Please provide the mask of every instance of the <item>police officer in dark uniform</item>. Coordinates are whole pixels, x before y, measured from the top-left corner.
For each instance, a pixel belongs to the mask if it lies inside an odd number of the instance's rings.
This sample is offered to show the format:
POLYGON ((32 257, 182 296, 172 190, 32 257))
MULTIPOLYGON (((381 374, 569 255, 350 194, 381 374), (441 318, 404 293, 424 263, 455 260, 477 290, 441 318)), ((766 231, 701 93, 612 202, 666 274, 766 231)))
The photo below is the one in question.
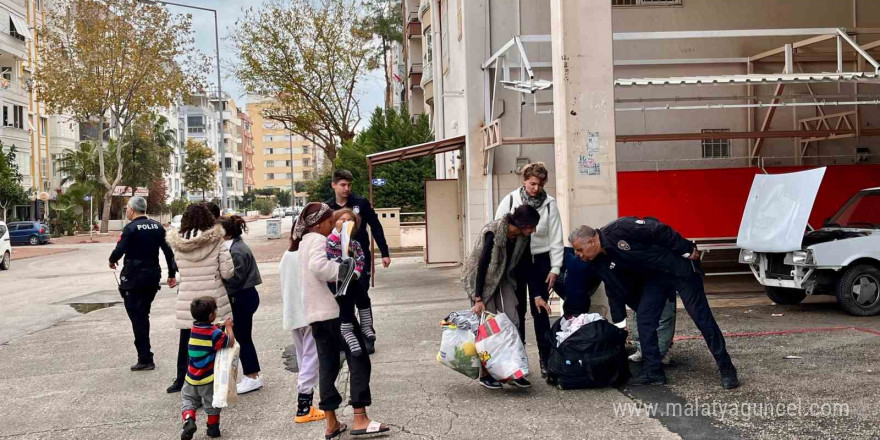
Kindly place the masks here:
POLYGON ((577 254, 581 259, 592 262, 591 267, 602 279, 605 284, 613 321, 619 322, 626 318, 625 304, 637 312, 637 324, 641 339, 643 362, 642 374, 629 382, 633 385, 666 384, 666 379, 658 346, 657 327, 666 302, 678 294, 690 316, 703 335, 709 349, 715 359, 722 377, 722 388, 731 389, 739 385, 736 370, 727 351, 724 337, 711 312, 704 290, 698 251, 693 243, 685 239, 672 228, 653 218, 623 217, 598 230, 583 225, 573 231, 570 238, 577 254))
POLYGON ((118 262, 124 255, 124 264, 119 281, 119 289, 128 315, 131 322, 134 335, 134 342, 138 355, 138 362, 130 368, 133 371, 153 370, 155 367, 151 350, 149 314, 152 302, 159 289, 161 274, 158 256, 160 247, 164 253, 168 269, 168 285, 172 288, 176 286, 175 276, 177 269, 172 250, 166 242, 166 231, 161 224, 146 217, 147 202, 143 197, 135 196, 130 199, 126 207, 126 217, 131 221, 124 229, 115 249, 111 254, 109 260, 109 267, 115 270, 118 262))
MULTIPOLYGON (((365 269, 359 280, 365 292, 369 291, 372 266, 372 255, 370 243, 370 233, 375 240, 380 252, 383 266, 387 268, 391 263, 390 255, 383 228, 375 211, 367 199, 351 192, 351 184, 353 180, 353 176, 351 172, 339 169, 334 172, 332 180, 332 186, 335 196, 324 202, 333 210, 348 208, 361 217, 361 228, 354 234, 353 239, 359 242, 365 254, 365 269), (369 226, 370 232, 366 231, 369 226)), ((373 318, 369 296, 363 295, 363 300, 357 305, 361 328, 364 335, 367 352, 372 354, 374 350, 375 333, 373 327, 373 318)))

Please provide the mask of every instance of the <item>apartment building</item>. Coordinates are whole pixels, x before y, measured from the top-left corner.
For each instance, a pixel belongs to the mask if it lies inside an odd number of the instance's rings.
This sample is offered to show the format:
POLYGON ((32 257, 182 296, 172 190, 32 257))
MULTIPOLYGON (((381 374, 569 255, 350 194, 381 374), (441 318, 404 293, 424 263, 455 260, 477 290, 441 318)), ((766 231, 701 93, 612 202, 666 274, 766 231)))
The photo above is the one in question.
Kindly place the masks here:
MULTIPOLYGON (((254 188, 273 188, 290 189, 295 182, 313 179, 323 168, 323 152, 308 141, 297 135, 293 135, 280 123, 263 117, 263 112, 272 105, 271 99, 256 95, 248 95, 247 113, 253 122, 252 128, 254 148, 253 161, 254 188)), ((298 202, 302 202, 307 195, 303 193, 297 193, 298 202)))
POLYGON ((237 109, 238 118, 242 121, 239 130, 240 136, 242 140, 243 179, 243 187, 245 192, 253 190, 255 186, 253 157, 254 155, 253 129, 253 121, 248 114, 240 109, 237 109))
MULTIPOLYGON (((520 185, 518 174, 524 163, 546 161, 551 174, 546 190, 557 197, 566 229, 578 224, 600 225, 619 215, 654 215, 680 229, 689 237, 729 237, 736 234, 740 194, 747 191, 753 174, 829 165, 825 186, 846 188, 833 196, 845 200, 853 186, 880 186, 878 130, 880 78, 880 9, 870 0, 740 0, 732 3, 709 0, 405 0, 403 6, 406 67, 406 104, 415 113, 420 111, 431 116, 438 143, 418 151, 446 151, 461 158, 461 163, 443 162, 458 171, 462 248, 467 249, 506 193, 520 185)), ((456 173, 439 167, 438 178, 454 178, 456 173)))
MULTIPOLYGON (((205 144, 215 152, 216 162, 220 164, 219 145, 221 136, 219 131, 220 127, 219 115, 206 92, 185 97, 179 108, 180 131, 186 135, 184 143, 192 140, 205 144)), ((219 174, 213 189, 205 192, 205 198, 210 199, 221 196, 219 178, 219 174)), ((187 192, 187 197, 192 201, 201 200, 202 194, 196 194, 187 192)))
POLYGON ((14 146, 19 169, 24 178, 22 182, 26 189, 39 188, 37 180, 39 174, 32 161, 34 154, 31 150, 30 94, 28 88, 28 79, 31 75, 26 69, 30 56, 30 42, 34 38, 28 22, 28 6, 24 0, 0 0, 0 99, 3 111, 3 122, 0 128, 0 140, 3 144, 4 153, 14 146))

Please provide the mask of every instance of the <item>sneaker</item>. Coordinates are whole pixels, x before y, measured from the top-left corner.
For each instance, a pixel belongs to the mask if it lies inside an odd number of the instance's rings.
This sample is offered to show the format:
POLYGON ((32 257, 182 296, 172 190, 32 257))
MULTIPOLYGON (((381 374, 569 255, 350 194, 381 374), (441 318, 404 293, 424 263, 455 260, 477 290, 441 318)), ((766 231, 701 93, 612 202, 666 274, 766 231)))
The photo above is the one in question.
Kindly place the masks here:
POLYGON ((671 350, 670 350, 662 357, 661 361, 662 365, 663 365, 667 366, 671 364, 671 350))
POLYGON ((637 350, 637 351, 628 357, 628 360, 635 363, 641 363, 642 361, 642 354, 640 350, 637 350))
POLYGON ((168 388, 166 388, 166 393, 176 393, 181 391, 182 389, 183 383, 183 379, 177 380, 176 378, 168 388))
POLYGON ((479 379, 480 383, 484 388, 495 390, 502 389, 503 387, 501 383, 490 376, 487 376, 479 379))
POLYGON ((627 381, 627 385, 633 386, 652 385, 667 385, 667 380, 665 375, 651 376, 644 374, 631 378, 627 381))
POLYGON ((262 377, 258 376, 254 379, 247 376, 244 376, 241 381, 237 385, 237 394, 245 394, 262 388, 263 384, 262 377))
POLYGON ((733 389, 739 387, 739 381, 737 375, 737 371, 735 367, 731 366, 727 369, 721 371, 722 381, 722 387, 725 389, 733 389))
POLYGON ((192 440, 194 435, 197 431, 197 427, 195 421, 191 418, 187 418, 183 426, 181 434, 181 440, 192 440))
POLYGON ((530 388, 532 385, 530 381, 524 377, 523 378, 515 379, 508 382, 511 385, 520 388, 530 388))
POLYGON ((207 424, 207 432, 206 432, 208 437, 215 438, 221 437, 221 431, 220 433, 219 423, 215 423, 217 424, 207 424))
POLYGON ((151 362, 150 363, 146 363, 138 362, 138 363, 130 367, 131 372, 132 371, 147 371, 154 370, 155 368, 155 364, 151 362))
POLYGON ((546 379, 548 376, 548 372, 546 363, 544 361, 540 361, 540 368, 541 378, 546 379))

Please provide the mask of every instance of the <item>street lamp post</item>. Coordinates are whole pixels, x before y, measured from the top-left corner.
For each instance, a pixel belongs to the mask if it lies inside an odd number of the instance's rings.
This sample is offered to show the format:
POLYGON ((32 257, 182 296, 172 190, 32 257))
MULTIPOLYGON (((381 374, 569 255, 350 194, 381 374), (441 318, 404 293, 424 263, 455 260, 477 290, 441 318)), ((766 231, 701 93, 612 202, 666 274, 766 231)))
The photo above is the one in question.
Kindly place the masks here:
POLYGON ((289 143, 290 157, 291 189, 291 207, 294 208, 297 206, 296 201, 295 178, 294 169, 293 139, 293 134, 292 130, 288 133, 289 143))
POLYGON ((222 90, 219 49, 219 29, 216 9, 213 9, 159 0, 139 0, 140 2, 166 5, 212 12, 214 16, 215 34, 215 51, 218 87, 218 100, 219 124, 217 128, 218 138, 218 145, 220 150, 221 160, 221 206, 224 211, 228 208, 228 202, 226 180, 225 146, 223 132, 224 119, 223 112, 222 90))

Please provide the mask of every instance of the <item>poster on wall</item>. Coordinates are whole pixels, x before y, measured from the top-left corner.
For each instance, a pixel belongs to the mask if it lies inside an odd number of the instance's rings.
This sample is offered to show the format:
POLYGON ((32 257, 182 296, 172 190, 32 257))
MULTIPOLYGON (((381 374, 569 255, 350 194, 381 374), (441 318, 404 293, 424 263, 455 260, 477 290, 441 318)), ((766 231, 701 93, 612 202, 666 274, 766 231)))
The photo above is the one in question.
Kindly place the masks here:
POLYGON ((579 177, 590 176, 597 176, 601 174, 601 168, 597 158, 599 151, 599 132, 588 132, 587 137, 586 149, 585 154, 579 154, 577 164, 579 177))

